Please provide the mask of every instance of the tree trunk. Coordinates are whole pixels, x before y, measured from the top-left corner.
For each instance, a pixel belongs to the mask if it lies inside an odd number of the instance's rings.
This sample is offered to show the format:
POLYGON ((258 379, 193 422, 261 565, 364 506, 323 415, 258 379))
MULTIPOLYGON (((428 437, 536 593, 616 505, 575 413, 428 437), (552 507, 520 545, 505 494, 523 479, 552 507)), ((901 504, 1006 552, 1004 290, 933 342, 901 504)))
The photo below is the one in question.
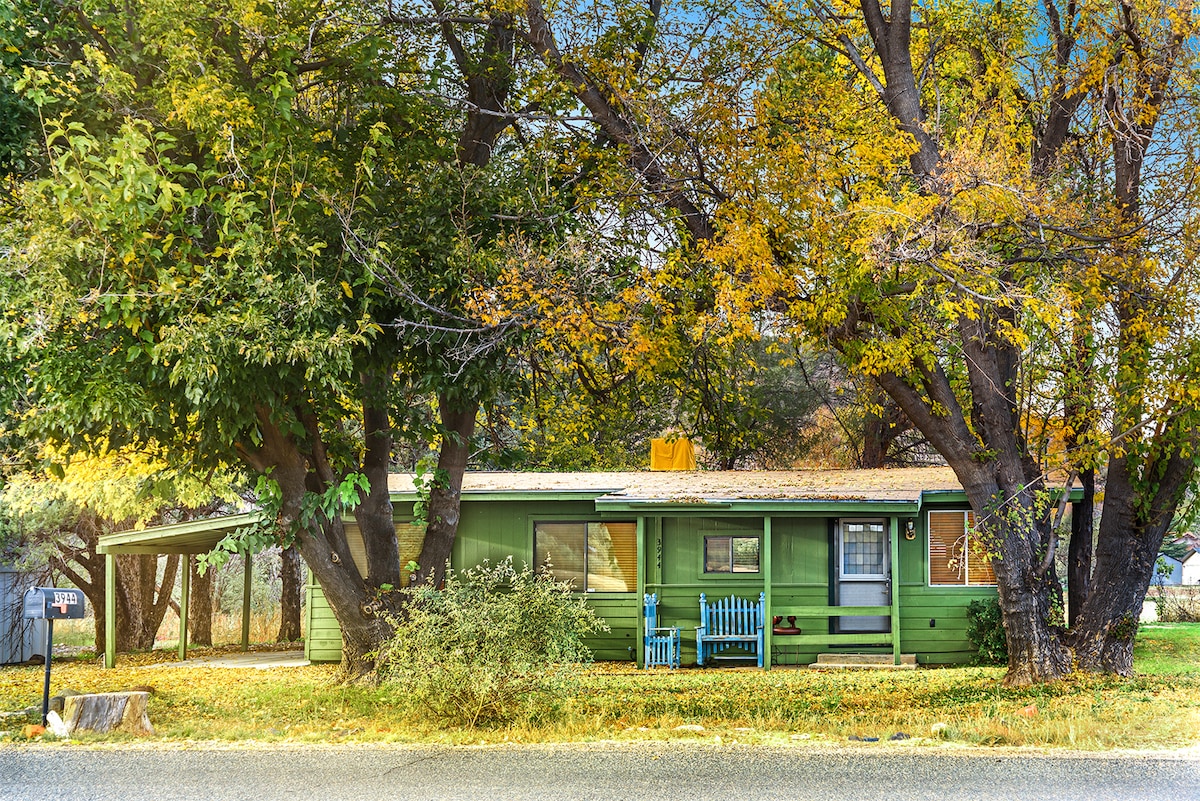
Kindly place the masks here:
MULTIPOLYGON (((296 536, 295 545, 321 587, 342 631, 343 643, 342 671, 349 680, 358 680, 372 676, 375 669, 374 656, 393 630, 387 616, 400 593, 380 593, 378 588, 370 589, 353 561, 340 515, 322 519, 319 525, 300 529, 296 536)), ((274 422, 268 409, 257 410, 263 443, 255 451, 243 450, 242 454, 251 465, 264 473, 269 469, 279 488, 281 501, 279 520, 281 527, 289 531, 299 520, 306 491, 321 492, 339 481, 325 457, 319 430, 311 417, 303 419, 311 440, 311 454, 302 454, 291 435, 274 422)), ((395 537, 394 525, 389 518, 383 530, 364 529, 363 537, 385 537, 389 529, 394 549, 395 537)), ((386 475, 369 469, 366 475, 372 486, 386 486, 386 475)))
POLYGON ((438 464, 438 478, 431 491, 428 506, 428 522, 419 562, 419 568, 412 578, 413 584, 428 582, 440 587, 444 581, 447 564, 450 559, 459 521, 463 475, 468 462, 478 403, 474 400, 456 404, 443 393, 439 398, 439 407, 444 430, 438 464))
MULTIPOLYGON (((1096 550, 1096 561, 1092 591, 1083 606, 1072 634, 1072 643, 1079 669, 1094 672, 1113 672, 1127 677, 1133 673, 1133 646, 1143 603, 1151 581, 1159 549, 1179 503, 1195 472, 1194 462, 1180 453, 1193 447, 1177 443, 1171 454, 1111 458, 1096 550), (1156 462, 1161 465, 1160 480, 1148 488, 1149 498, 1138 492, 1137 485, 1141 480, 1136 471, 1140 459, 1145 459, 1147 473, 1156 469, 1156 462)), ((1167 430, 1158 435, 1170 442, 1173 432, 1167 430)))
POLYGON ((293 642, 301 639, 301 602, 303 589, 302 584, 301 555, 294 545, 281 550, 281 578, 282 582, 281 599, 281 623, 276 642, 293 642))
POLYGON ((193 560, 191 570, 191 578, 189 608, 189 638, 192 645, 209 646, 213 644, 212 633, 214 571, 210 569, 201 574, 197 563, 193 560))
POLYGON ((178 553, 166 557, 162 583, 157 580, 158 557, 151 555, 118 555, 116 559, 117 575, 117 650, 152 650, 158 629, 168 608, 180 560, 178 553))
POLYGON ((1036 498, 1037 484, 1019 488, 998 487, 985 502, 972 497, 978 529, 990 551, 1002 557, 992 559, 1008 646, 1008 671, 1003 682, 1010 687, 1060 679, 1071 671, 1071 656, 1057 628, 1051 625, 1051 599, 1058 590, 1050 563, 1039 573, 1049 539, 1047 525, 1037 523, 1044 518, 1038 508, 1036 498))
POLYGON ((130 691, 75 695, 65 697, 62 719, 69 733, 83 732, 106 733, 118 731, 139 735, 147 735, 155 733, 148 716, 148 701, 150 693, 145 691, 130 691))
POLYGON ((1072 505, 1071 536, 1068 551, 1068 628, 1074 629, 1080 613, 1090 593, 1094 537, 1095 469, 1088 469, 1081 473, 1080 478, 1083 489, 1083 498, 1072 505))
POLYGON ((902 412, 893 400, 872 380, 864 392, 865 396, 860 401, 865 406, 861 456, 858 467, 865 469, 887 468, 892 447, 897 438, 906 430, 907 423, 902 412))

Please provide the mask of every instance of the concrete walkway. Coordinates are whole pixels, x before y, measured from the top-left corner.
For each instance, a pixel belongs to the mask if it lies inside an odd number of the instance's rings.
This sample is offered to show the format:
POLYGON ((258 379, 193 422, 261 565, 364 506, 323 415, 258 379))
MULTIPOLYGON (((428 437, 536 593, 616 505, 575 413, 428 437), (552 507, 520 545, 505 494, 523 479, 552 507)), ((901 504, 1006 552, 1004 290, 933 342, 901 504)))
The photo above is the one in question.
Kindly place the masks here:
POLYGON ((154 666, 164 668, 202 667, 219 668, 254 668, 258 669, 306 667, 311 663, 305 658, 303 650, 251 652, 193 658, 182 661, 160 663, 154 666))

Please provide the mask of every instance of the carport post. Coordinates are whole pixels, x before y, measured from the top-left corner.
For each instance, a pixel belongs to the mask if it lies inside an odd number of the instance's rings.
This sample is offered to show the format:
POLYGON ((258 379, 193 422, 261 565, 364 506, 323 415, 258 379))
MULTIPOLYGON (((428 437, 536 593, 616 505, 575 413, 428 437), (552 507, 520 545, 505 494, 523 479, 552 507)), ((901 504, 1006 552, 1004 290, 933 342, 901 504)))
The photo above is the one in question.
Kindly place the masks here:
POLYGON ((104 665, 107 669, 115 667, 116 639, 116 582, 115 553, 105 553, 105 644, 104 665))
POLYGON ((252 566, 252 557, 248 549, 244 554, 244 574, 242 620, 242 636, 241 651, 248 651, 249 643, 252 566))
POLYGON ((181 582, 179 642, 178 646, 180 662, 187 659, 188 619, 190 596, 190 579, 191 567, 193 558, 191 554, 185 554, 183 560, 183 567, 181 582))

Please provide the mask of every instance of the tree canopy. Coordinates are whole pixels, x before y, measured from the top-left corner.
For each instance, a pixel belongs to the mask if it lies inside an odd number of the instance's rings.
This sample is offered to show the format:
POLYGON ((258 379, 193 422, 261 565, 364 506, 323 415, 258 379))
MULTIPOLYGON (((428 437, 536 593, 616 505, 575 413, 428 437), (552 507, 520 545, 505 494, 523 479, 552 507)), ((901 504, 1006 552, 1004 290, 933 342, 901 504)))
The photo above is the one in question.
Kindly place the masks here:
POLYGON ((237 0, 152 0, 120 6, 77 0, 48 7, 22 2, 1 15, 0 107, 14 110, 0 134, 0 157, 13 213, 3 227, 3 363, 17 379, 4 397, 26 436, 78 451, 156 444, 180 467, 201 471, 237 462, 271 479, 281 537, 296 541, 341 622, 353 671, 367 671, 403 581, 385 478, 400 449, 436 445, 429 525, 416 579, 439 581, 454 538, 462 473, 474 458, 478 416, 493 460, 580 465, 612 439, 617 463, 643 433, 668 428, 702 436, 721 467, 787 462, 806 445, 802 432, 822 391, 804 365, 833 356, 860 388, 871 462, 910 425, 957 471, 996 566, 1014 683, 1052 679, 1074 667, 1129 672, 1134 622, 1158 549, 1194 473, 1200 434, 1200 342, 1197 338, 1195 12, 1190 2, 955 4, 816 1, 793 7, 602 0, 569 7, 473 0, 379 4, 363 0, 287 0, 271 6, 237 0), (1071 619, 1056 621, 1063 492, 1079 481, 1090 509, 1098 478, 1107 486, 1094 555, 1090 517, 1079 513, 1071 543, 1071 619), (352 569, 341 510, 352 510, 367 546, 367 578, 352 569), (568 423, 546 424, 549 408, 571 410, 568 423))

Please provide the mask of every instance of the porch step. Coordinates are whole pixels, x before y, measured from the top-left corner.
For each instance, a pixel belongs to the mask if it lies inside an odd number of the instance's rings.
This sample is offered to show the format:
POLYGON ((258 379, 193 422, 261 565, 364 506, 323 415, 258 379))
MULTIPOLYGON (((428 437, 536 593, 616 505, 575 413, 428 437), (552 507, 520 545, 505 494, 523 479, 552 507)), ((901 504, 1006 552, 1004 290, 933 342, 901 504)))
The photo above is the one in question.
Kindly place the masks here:
POLYGON ((913 670, 917 668, 916 654, 902 654, 899 665, 894 664, 893 655, 886 654, 824 653, 817 656, 817 661, 809 666, 814 669, 870 669, 913 670))

